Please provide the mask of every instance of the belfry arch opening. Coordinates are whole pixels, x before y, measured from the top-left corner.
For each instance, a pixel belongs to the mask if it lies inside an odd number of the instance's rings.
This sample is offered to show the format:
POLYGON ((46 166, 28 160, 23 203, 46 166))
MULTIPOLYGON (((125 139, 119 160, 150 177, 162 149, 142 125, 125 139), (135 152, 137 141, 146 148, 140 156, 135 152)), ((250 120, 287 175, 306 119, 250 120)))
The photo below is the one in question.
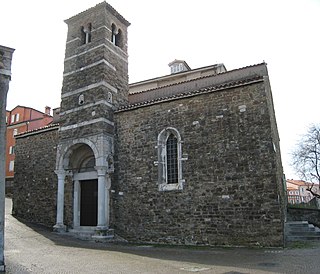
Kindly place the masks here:
POLYGON ((87 25, 81 27, 81 38, 82 44, 87 44, 91 42, 91 35, 92 27, 91 23, 90 23, 86 24, 87 25))
POLYGON ((116 46, 117 46, 122 49, 123 47, 123 34, 121 29, 120 28, 118 29, 115 24, 112 24, 111 27, 112 34, 111 37, 111 42, 116 46))

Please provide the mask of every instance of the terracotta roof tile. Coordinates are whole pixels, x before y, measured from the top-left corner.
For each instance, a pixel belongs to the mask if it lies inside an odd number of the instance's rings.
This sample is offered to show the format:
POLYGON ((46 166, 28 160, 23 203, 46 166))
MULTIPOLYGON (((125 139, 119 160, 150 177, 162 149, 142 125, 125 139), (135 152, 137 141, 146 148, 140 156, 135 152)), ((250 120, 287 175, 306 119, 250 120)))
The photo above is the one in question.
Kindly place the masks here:
POLYGON ((23 137, 27 135, 36 134, 46 131, 53 130, 59 127, 59 124, 57 123, 53 124, 51 124, 46 126, 31 130, 21 133, 16 135, 15 138, 18 138, 23 137))
MULTIPOLYGON (((182 83, 186 83, 196 81, 214 76, 219 76, 223 74, 225 74, 236 71, 252 67, 259 66, 266 63, 260 63, 258 64, 252 65, 243 67, 228 71, 222 72, 217 74, 213 74, 204 76, 200 76, 200 77, 188 80, 186 80, 170 84, 159 87, 149 89, 145 90, 138 91, 130 93, 129 94, 130 97, 130 94, 136 94, 148 92, 162 88, 169 87, 181 84, 182 83)), ((158 78, 154 78, 154 80, 156 79, 158 78)), ((134 84, 136 83, 131 83, 134 84)), ((190 72, 189 70, 188 72, 190 72)), ((130 87, 130 84, 129 85, 130 87)))
POLYGON ((220 84, 209 87, 204 88, 197 90, 190 91, 165 97, 157 98, 152 100, 131 104, 124 106, 119 107, 115 112, 119 112, 138 108, 154 104, 156 104, 160 103, 177 99, 189 97, 194 96, 199 94, 203 94, 213 92, 230 88, 249 84, 263 81, 263 76, 256 76, 254 77, 253 77, 236 81, 228 82, 229 83, 220 84))

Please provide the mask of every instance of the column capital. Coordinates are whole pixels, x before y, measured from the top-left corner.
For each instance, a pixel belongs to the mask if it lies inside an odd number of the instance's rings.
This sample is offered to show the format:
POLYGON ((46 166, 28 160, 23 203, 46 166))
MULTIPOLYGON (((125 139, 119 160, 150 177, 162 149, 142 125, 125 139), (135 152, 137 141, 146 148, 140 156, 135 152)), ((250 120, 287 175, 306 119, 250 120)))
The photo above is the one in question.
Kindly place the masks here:
POLYGON ((96 171, 97 169, 98 176, 105 176, 107 173, 107 167, 105 166, 95 166, 96 171))
POLYGON ((58 178, 63 177, 65 177, 67 173, 66 170, 62 169, 58 169, 60 170, 56 170, 54 171, 55 173, 58 177, 58 178))

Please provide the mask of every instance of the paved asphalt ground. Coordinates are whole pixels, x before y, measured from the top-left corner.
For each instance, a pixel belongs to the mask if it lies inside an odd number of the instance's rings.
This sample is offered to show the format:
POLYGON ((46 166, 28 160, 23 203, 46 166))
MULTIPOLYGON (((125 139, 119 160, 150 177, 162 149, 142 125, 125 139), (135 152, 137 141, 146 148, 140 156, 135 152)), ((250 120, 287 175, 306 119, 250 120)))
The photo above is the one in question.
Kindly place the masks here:
POLYGON ((299 248, 273 249, 220 248, 193 248, 159 247, 117 244, 97 243, 75 239, 68 236, 58 235, 45 228, 21 222, 11 216, 11 199, 6 199, 5 261, 7 273, 111 273, 198 273, 202 274, 209 273, 239 274, 248 273, 301 273, 305 274, 320 273, 320 243, 309 244, 299 248))

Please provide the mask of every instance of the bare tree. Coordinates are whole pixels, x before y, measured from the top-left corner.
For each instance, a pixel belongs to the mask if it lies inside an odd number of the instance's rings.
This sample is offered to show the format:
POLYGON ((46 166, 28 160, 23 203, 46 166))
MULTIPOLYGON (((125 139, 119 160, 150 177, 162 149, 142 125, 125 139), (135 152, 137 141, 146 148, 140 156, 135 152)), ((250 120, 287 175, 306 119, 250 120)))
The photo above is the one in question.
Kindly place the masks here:
POLYGON ((310 187, 309 186, 307 190, 315 197, 320 198, 320 195, 314 191, 314 186, 319 188, 320 182, 320 125, 314 125, 309 128, 307 133, 302 137, 297 146, 292 154, 293 158, 293 166, 298 174, 306 181, 312 183, 310 187))

